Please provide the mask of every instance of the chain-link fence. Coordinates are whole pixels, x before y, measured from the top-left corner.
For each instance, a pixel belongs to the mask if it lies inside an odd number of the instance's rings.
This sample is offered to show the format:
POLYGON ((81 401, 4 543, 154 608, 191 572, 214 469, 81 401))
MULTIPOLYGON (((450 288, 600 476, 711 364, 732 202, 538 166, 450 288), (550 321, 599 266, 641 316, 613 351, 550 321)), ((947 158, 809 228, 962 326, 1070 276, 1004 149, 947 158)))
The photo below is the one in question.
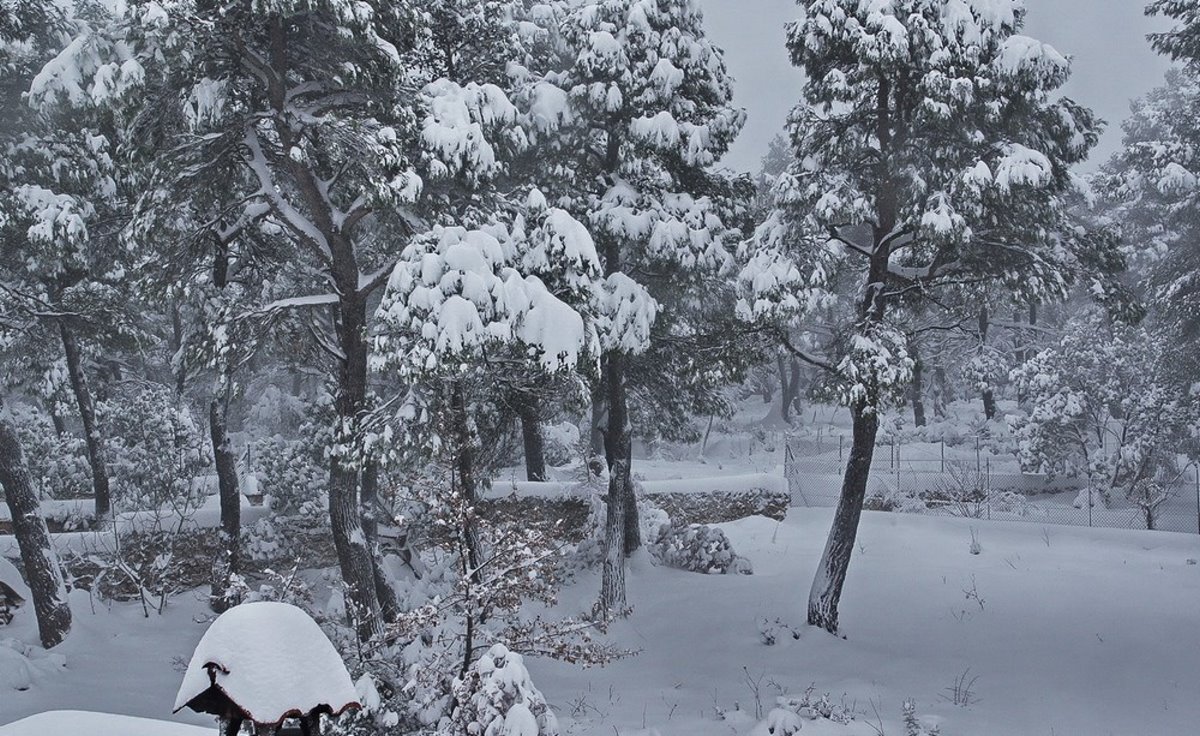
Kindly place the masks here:
MULTIPOLYGON (((874 510, 938 514, 984 519, 1015 520, 1069 525, 1160 530, 1200 534, 1200 481, 1195 464, 1187 467, 1174 476, 1140 486, 1136 493, 1128 497, 1105 497, 1089 487, 1087 479, 1022 473, 1013 458, 993 457, 983 448, 960 445, 949 449, 942 443, 911 447, 900 444, 877 445, 868 484, 866 508, 874 510)), ((850 441, 829 437, 821 439, 790 437, 786 443, 784 470, 793 506, 827 507, 836 505, 839 498, 850 441)))

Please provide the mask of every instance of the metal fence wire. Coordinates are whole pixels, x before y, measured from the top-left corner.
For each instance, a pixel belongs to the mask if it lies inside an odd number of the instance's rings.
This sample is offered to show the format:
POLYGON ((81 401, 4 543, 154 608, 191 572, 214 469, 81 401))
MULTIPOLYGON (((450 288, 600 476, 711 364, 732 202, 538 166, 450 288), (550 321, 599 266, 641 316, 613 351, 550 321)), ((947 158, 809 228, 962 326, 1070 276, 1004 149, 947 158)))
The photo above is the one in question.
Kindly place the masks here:
MULTIPOLYGON (((872 462, 865 509, 1108 528, 1147 529, 1200 534, 1200 479, 1195 464, 1132 497, 1105 496, 1089 486, 1087 478, 1014 472, 1012 462, 1003 462, 976 448, 972 457, 946 457, 946 445, 942 445, 938 457, 921 457, 901 444, 877 445, 872 462)), ((838 501, 849 450, 848 442, 825 436, 820 443, 808 438, 788 437, 785 447, 784 472, 793 506, 833 507, 838 501)))

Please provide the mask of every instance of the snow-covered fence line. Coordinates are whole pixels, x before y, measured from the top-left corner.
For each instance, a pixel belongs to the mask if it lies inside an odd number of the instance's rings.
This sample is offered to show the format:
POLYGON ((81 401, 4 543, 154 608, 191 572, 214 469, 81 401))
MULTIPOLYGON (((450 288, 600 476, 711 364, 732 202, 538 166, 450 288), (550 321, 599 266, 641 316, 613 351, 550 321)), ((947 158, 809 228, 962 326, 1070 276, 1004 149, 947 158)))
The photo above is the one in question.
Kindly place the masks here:
MULTIPOLYGON (((991 519, 1020 520, 1065 525, 1140 529, 1200 533, 1200 483, 1195 467, 1181 475, 1150 508, 1125 498, 1102 498, 1093 490, 1090 505, 1087 478, 1018 472, 1011 469, 1013 462, 1006 459, 918 458, 905 460, 903 450, 881 445, 877 450, 867 490, 866 508, 873 510, 913 512, 991 519)), ((804 457, 805 445, 790 442, 785 451, 784 475, 792 506, 830 507, 839 501, 845 461, 828 452, 816 457, 804 457)))

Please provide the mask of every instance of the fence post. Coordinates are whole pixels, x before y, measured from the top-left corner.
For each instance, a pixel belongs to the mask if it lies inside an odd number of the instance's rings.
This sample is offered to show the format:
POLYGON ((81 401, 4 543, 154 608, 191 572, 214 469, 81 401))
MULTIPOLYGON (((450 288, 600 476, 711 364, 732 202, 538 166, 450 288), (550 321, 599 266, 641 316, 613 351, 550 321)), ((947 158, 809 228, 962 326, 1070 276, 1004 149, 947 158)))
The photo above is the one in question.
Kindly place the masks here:
POLYGON ((941 462, 940 467, 940 472, 945 474, 945 448, 944 439, 940 441, 940 458, 941 462))
POLYGON ((985 487, 986 501, 987 519, 991 520, 991 493, 992 489, 991 484, 990 457, 988 457, 986 466, 987 470, 985 487))
POLYGON ((840 434, 838 438, 839 440, 839 464, 843 462, 843 454, 844 436, 840 434))
POLYGON ((982 470, 980 460, 980 444, 978 436, 976 436, 975 441, 976 458, 977 462, 977 469, 976 467, 977 474, 983 471, 982 470))
POLYGON ((1200 535, 1200 463, 1193 466, 1196 483, 1197 517, 1197 531, 1200 535))
POLYGON ((1086 503, 1088 511, 1088 526, 1093 527, 1093 512, 1094 494, 1093 492, 1091 475, 1089 473, 1087 484, 1087 496, 1086 503))

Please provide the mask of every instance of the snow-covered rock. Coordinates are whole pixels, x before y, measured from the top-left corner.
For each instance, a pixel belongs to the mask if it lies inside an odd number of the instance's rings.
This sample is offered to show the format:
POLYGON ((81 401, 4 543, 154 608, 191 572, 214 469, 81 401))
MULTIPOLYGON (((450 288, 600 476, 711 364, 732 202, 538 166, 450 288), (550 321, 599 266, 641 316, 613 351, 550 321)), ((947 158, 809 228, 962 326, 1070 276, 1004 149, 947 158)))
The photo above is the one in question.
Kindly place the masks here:
POLYGON ((314 620, 298 607, 278 602, 253 602, 234 607, 217 618, 202 637, 190 661, 174 705, 176 712, 213 685, 237 704, 249 719, 257 723, 277 723, 288 717, 326 708, 334 715, 359 705, 354 685, 339 654, 314 620))

